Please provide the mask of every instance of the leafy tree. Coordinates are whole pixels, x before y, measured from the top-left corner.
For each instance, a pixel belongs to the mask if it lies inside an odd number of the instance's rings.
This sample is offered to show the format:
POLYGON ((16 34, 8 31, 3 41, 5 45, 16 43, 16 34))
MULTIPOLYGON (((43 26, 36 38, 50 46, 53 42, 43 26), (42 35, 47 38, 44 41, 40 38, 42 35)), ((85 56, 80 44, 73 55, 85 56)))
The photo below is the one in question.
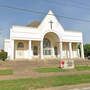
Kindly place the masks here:
POLYGON ((85 57, 90 56, 90 44, 85 44, 84 47, 84 53, 85 57))
POLYGON ((0 55, 0 60, 6 61, 4 60, 7 59, 7 52, 6 52, 3 50, 1 50, 0 55))

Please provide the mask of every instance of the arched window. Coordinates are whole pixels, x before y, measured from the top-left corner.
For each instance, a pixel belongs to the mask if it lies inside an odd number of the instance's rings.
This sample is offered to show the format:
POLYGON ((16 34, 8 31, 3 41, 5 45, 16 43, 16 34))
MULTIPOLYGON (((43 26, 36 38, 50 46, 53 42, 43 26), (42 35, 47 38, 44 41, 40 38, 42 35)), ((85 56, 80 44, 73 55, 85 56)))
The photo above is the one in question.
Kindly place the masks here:
POLYGON ((19 42, 17 46, 17 48, 24 48, 24 46, 23 42, 19 42))
POLYGON ((43 43, 43 54, 46 55, 51 55, 51 42, 48 40, 50 39, 44 38, 43 43))
POLYGON ((50 43, 49 39, 45 38, 43 41, 43 46, 44 48, 49 47, 51 47, 51 43, 50 43))

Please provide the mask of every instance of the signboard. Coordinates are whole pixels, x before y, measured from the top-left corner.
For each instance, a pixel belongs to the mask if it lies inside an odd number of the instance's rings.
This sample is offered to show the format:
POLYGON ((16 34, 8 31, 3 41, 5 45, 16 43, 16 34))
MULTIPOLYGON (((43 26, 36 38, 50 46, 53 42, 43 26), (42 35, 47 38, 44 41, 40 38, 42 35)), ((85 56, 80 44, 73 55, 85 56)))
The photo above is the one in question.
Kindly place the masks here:
POLYGON ((63 69, 73 69, 74 67, 74 60, 64 60, 64 65, 63 69))

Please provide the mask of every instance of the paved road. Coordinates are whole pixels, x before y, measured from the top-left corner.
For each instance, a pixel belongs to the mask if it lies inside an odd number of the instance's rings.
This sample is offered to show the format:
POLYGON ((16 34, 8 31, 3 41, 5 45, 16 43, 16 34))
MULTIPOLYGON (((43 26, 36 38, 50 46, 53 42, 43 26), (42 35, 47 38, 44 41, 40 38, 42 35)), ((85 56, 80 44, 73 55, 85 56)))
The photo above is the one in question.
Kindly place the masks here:
POLYGON ((82 84, 76 85, 68 85, 64 86, 52 87, 48 88, 36 89, 39 90, 90 90, 90 83, 86 84, 82 84))

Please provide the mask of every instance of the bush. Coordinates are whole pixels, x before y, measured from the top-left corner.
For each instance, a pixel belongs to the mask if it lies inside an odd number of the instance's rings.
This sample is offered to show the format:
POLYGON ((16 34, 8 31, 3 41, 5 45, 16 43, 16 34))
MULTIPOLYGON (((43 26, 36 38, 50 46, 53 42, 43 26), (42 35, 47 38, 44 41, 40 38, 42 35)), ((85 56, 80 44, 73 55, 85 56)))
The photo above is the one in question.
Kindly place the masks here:
POLYGON ((1 51, 0 54, 0 60, 6 61, 4 60, 7 59, 7 52, 3 51, 1 51))
POLYGON ((86 57, 90 56, 90 44, 85 44, 84 47, 84 53, 85 57, 86 57))

